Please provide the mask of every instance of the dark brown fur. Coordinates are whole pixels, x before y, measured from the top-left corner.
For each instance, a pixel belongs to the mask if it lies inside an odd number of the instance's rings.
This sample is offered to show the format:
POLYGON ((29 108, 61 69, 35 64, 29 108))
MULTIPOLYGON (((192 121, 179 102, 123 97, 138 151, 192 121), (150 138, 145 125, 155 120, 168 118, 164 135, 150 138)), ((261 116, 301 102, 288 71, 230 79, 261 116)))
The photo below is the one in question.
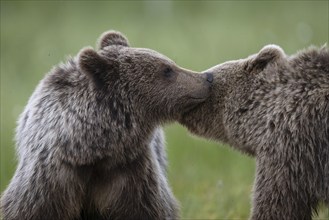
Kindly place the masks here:
POLYGON ((290 57, 285 55, 281 48, 274 46, 267 46, 257 54, 242 60, 226 62, 210 69, 214 74, 214 81, 212 93, 208 101, 183 116, 180 122, 188 128, 192 133, 208 138, 227 143, 233 147, 256 158, 257 167, 253 199, 253 207, 251 219, 256 220, 310 220, 320 201, 329 204, 329 55, 328 46, 320 49, 310 48, 290 57))

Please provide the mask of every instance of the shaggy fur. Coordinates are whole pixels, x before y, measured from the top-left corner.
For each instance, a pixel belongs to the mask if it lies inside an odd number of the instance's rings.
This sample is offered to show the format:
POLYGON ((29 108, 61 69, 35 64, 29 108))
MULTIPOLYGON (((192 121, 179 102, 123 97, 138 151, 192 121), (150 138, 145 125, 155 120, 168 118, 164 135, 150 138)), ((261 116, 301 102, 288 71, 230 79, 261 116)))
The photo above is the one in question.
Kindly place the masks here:
POLYGON ((226 62, 210 69, 214 74, 214 83, 211 96, 206 103, 202 104, 197 108, 183 115, 180 121, 193 133, 211 139, 227 143, 233 147, 256 158, 257 166, 257 172, 254 186, 253 205, 251 220, 310 220, 320 201, 329 204, 329 55, 328 46, 320 49, 312 48, 302 51, 293 56, 286 56, 279 46, 269 45, 264 48, 257 54, 242 60, 226 62))
POLYGON ((178 205, 167 182, 163 132, 159 125, 178 119, 180 113, 189 110, 205 100, 209 94, 209 84, 205 75, 195 74, 179 67, 168 58, 154 51, 147 49, 129 47, 127 39, 121 33, 110 31, 101 36, 99 52, 89 48, 82 50, 76 58, 56 67, 40 82, 19 119, 16 136, 19 163, 15 174, 1 199, 1 209, 5 220, 28 220, 112 219, 133 219, 178 219, 178 205))

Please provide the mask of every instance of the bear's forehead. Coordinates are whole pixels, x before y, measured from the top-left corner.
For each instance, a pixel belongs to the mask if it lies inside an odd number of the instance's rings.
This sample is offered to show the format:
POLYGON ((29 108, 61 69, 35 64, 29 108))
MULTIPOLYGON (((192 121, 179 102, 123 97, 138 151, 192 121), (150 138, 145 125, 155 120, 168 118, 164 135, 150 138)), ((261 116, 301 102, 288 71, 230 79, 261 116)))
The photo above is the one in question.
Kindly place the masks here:
POLYGON ((146 58, 148 57, 153 59, 157 59, 171 63, 175 63, 173 61, 164 55, 156 51, 150 49, 144 48, 133 48, 129 47, 124 49, 126 50, 121 52, 125 53, 123 54, 131 55, 137 57, 141 57, 146 58))
POLYGON ((246 59, 241 59, 237 60, 233 60, 222 63, 212 67, 204 71, 205 72, 211 72, 215 73, 219 71, 231 69, 238 69, 243 63, 247 61, 246 59))
POLYGON ((136 58, 138 60, 144 60, 144 61, 148 60, 152 62, 160 61, 160 62, 172 65, 176 65, 175 62, 170 59, 164 55, 158 52, 151 49, 143 48, 123 47, 116 47, 111 46, 103 48, 100 52, 104 57, 117 59, 130 57, 132 58, 136 58))

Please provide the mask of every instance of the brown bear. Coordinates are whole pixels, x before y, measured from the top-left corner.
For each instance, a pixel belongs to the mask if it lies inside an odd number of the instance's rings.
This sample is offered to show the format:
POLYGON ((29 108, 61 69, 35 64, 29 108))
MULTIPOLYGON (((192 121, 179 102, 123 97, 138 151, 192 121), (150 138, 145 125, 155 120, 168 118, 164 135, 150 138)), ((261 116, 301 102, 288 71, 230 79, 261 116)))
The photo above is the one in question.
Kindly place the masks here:
POLYGON ((233 147, 256 158, 257 170, 254 187, 253 204, 251 219, 256 220, 310 220, 320 201, 329 204, 329 52, 326 46, 319 49, 313 47, 300 52, 292 56, 286 56, 280 47, 273 45, 268 45, 257 54, 241 60, 227 62, 216 66, 208 70, 214 72, 214 82, 210 98, 204 103, 184 114, 179 121, 193 133, 206 138, 227 143, 233 147))
POLYGON ((163 132, 160 125, 178 119, 181 113, 189 110, 204 101, 210 94, 211 74, 197 74, 179 67, 167 57, 149 49, 130 47, 126 38, 118 32, 110 31, 101 36, 98 51, 88 48, 83 49, 77 56, 51 70, 39 84, 20 117, 16 133, 18 160, 18 167, 8 187, 1 198, 1 209, 4 220, 30 220, 111 219, 140 220, 155 219, 178 219, 178 205, 167 182, 163 132))

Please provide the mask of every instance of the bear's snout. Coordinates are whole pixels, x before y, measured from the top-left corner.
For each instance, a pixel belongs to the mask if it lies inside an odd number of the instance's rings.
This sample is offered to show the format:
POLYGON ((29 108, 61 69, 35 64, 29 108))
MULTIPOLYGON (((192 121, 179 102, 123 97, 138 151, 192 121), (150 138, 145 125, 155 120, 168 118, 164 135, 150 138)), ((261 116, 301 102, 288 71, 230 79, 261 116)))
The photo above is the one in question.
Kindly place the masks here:
POLYGON ((206 78, 207 82, 212 83, 213 81, 213 74, 211 72, 208 72, 204 73, 204 74, 206 78))

